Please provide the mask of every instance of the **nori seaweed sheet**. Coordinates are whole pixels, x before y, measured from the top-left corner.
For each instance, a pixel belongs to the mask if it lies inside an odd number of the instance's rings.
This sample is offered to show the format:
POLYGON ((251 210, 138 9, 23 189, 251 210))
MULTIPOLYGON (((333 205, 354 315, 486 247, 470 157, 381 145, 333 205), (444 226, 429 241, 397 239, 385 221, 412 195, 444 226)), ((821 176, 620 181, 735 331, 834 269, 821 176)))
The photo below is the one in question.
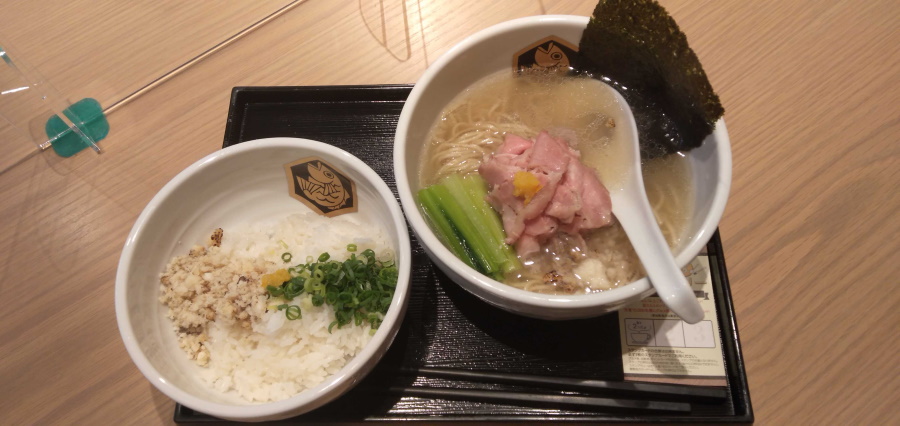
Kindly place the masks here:
POLYGON ((687 38, 664 8, 652 0, 600 0, 583 34, 579 48, 579 55, 574 65, 577 70, 602 79, 620 92, 632 108, 638 128, 642 157, 653 158, 678 151, 685 151, 700 146, 705 137, 713 131, 716 121, 724 114, 724 110, 710 84, 697 56, 688 45, 687 38))

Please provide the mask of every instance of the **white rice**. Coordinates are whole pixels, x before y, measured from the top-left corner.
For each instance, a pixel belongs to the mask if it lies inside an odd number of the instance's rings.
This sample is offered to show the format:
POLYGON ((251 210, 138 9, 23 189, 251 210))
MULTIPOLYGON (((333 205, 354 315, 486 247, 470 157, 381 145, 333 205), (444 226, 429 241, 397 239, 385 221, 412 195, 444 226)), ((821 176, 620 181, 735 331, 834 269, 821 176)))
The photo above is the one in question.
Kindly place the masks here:
MULTIPOLYGON (((214 321, 209 323, 205 345, 209 353, 209 365, 201 370, 201 378, 217 390, 229 394, 236 394, 246 401, 257 403, 282 400, 319 384, 337 372, 361 350, 371 338, 370 326, 347 325, 339 329, 335 326, 330 334, 327 327, 335 320, 331 306, 312 306, 308 294, 287 303, 301 306, 302 319, 287 321, 284 311, 267 310, 248 329, 232 321, 214 321)), ((379 258, 390 254, 388 241, 379 226, 362 222, 357 214, 326 218, 312 213, 292 215, 277 223, 248 225, 225 230, 220 250, 232 259, 260 259, 273 263, 272 271, 307 262, 309 257, 317 259, 322 252, 328 252, 334 260, 344 260, 349 256, 347 244, 356 244, 358 253, 368 248, 373 249, 379 258), (291 263, 284 263, 280 257, 285 252, 292 253, 291 263)), ((270 300, 269 305, 276 305, 284 302, 270 300)), ((230 264, 249 263, 238 261, 230 264)))
POLYGON ((332 308, 324 306, 315 307, 305 298, 301 303, 302 319, 290 321, 285 318, 284 312, 269 312, 265 314, 265 324, 254 324, 252 332, 239 327, 220 327, 215 321, 210 328, 208 347, 210 355, 209 366, 201 370, 201 378, 220 392, 235 392, 244 399, 251 402, 264 402, 282 400, 317 385, 336 373, 360 351, 370 339, 369 327, 347 326, 332 329, 332 333, 328 333, 328 326, 334 319, 332 308))

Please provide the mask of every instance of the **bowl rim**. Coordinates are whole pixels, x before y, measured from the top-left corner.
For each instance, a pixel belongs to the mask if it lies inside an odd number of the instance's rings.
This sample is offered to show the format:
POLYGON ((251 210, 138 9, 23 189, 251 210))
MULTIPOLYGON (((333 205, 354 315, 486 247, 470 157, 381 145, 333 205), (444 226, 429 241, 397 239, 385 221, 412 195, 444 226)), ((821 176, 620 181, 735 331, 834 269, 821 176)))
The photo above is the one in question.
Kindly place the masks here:
POLYGON ((142 374, 158 389, 170 398, 191 408, 217 417, 238 420, 274 420, 284 413, 299 414, 316 408, 339 396, 342 391, 353 385, 358 373, 369 373, 364 369, 369 360, 381 357, 395 337, 404 316, 409 296, 409 282, 412 259, 409 236, 402 211, 390 189, 381 177, 363 161, 348 152, 329 144, 309 139, 278 137, 248 141, 218 150, 193 163, 170 180, 157 192, 138 217, 125 242, 117 268, 115 287, 115 308, 118 327, 127 351, 142 374), (129 286, 128 272, 132 259, 136 256, 135 243, 145 231, 146 222, 156 213, 162 203, 173 191, 186 183, 191 177, 218 162, 247 152, 273 148, 285 148, 301 150, 302 156, 315 155, 338 158, 346 162, 350 168, 359 173, 370 183, 389 210, 393 226, 397 229, 399 245, 396 249, 398 262, 398 281, 394 296, 382 325, 358 354, 337 372, 318 385, 283 400, 259 404, 236 405, 210 401, 191 394, 170 383, 153 366, 141 349, 135 336, 127 301, 129 286))
MULTIPOLYGON (((610 306, 637 297, 642 294, 652 294, 654 289, 646 277, 620 287, 598 293, 571 295, 546 295, 515 288, 488 277, 476 271, 454 256, 435 235, 422 216, 410 187, 410 180, 406 168, 406 148, 409 142, 405 136, 411 124, 413 111, 420 101, 426 89, 448 64, 466 54, 472 47, 489 39, 530 26, 563 26, 584 28, 590 22, 590 17, 571 15, 538 15, 510 20, 488 27, 473 34, 451 48, 428 68, 412 89, 400 114, 394 141, 394 168, 396 185, 407 220, 421 243, 452 270, 493 297, 534 308, 555 310, 562 309, 582 310, 610 306)), ((719 119, 712 135, 718 142, 717 159, 719 163, 717 189, 713 197, 709 214, 702 223, 700 232, 691 238, 676 257, 676 262, 682 267, 697 256, 715 232, 723 214, 731 184, 732 164, 730 142, 725 125, 724 119, 719 119)), ((527 314, 526 310, 516 309, 520 313, 527 314)))

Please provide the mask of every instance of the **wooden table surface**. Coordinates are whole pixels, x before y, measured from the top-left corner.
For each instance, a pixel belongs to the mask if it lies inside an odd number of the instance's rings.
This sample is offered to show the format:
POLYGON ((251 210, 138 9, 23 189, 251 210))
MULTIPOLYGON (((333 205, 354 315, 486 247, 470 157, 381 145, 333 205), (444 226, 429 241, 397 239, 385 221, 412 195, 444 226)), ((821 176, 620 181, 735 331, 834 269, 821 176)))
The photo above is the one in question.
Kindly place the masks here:
MULTIPOLYGON (((174 402, 152 387, 132 363, 118 334, 113 303, 115 271, 124 240, 145 204, 176 172, 221 147, 231 87, 240 86, 412 83, 448 48, 472 32, 511 18, 546 13, 589 15, 595 1, 310 0, 271 2, 255 8, 237 3, 188 10, 192 19, 169 30, 143 20, 178 16, 188 2, 136 2, 140 7, 107 9, 112 16, 105 26, 84 31, 132 33, 131 27, 148 29, 133 39, 105 38, 118 49, 94 50, 86 40, 49 53, 37 50, 24 56, 72 99, 93 95, 105 106, 121 103, 108 113, 112 130, 99 156, 87 151, 63 161, 50 152, 35 154, 31 145, 20 146, 13 166, 0 173, 0 301, 0 424, 171 424, 174 402), (50 55, 70 55, 74 65, 96 57, 97 67, 57 66, 50 55), (139 59, 149 45, 171 54, 161 63, 139 59), (113 23, 130 22, 124 30, 113 23)), ((734 168, 731 195, 720 225, 756 419, 759 424, 889 424, 900 406, 897 328, 900 323, 900 195, 900 4, 895 1, 662 1, 690 39, 724 105, 732 143, 734 168)), ((0 7, 2 18, 33 32, 16 45, 28 50, 33 37, 57 38, 60 27, 34 29, 41 2, 17 2, 11 19, 9 4, 0 7)), ((93 20, 75 6, 53 15, 60 26, 93 20)))

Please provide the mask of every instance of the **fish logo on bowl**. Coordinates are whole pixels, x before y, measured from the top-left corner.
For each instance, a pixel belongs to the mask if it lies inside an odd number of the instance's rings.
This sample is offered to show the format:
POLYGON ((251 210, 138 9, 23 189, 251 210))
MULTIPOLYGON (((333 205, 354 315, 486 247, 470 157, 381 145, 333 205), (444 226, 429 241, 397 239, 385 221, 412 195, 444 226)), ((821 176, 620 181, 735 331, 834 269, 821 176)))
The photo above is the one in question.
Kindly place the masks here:
POLYGON ((336 168, 319 157, 308 157, 284 165, 288 183, 289 192, 292 197, 302 202, 315 212, 328 217, 358 211, 355 183, 336 168))
POLYGON ((566 69, 570 67, 570 57, 574 57, 578 51, 577 47, 562 39, 556 36, 549 36, 534 43, 516 53, 513 57, 513 68, 517 70, 528 69, 549 69, 562 68, 566 69))

